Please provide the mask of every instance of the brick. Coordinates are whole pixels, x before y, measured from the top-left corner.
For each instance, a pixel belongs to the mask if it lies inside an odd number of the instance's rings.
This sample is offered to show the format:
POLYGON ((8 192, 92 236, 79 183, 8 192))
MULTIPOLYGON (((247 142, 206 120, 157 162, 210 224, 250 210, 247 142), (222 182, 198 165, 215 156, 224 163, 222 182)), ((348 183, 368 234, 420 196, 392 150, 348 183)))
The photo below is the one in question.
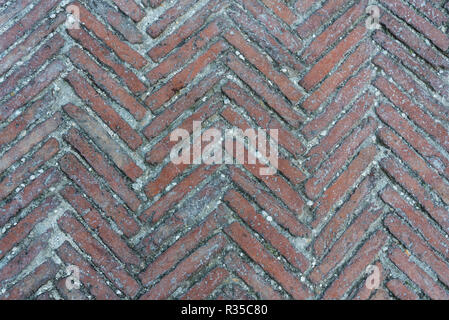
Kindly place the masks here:
MULTIPOLYGON (((285 27, 276 19, 270 15, 264 7, 256 1, 252 0, 246 0, 242 2, 246 9, 251 12, 254 17, 264 25, 268 25, 272 26, 270 29, 270 33, 278 39, 286 47, 292 52, 295 53, 301 49, 302 45, 299 38, 294 35, 289 29, 285 27)), ((292 25, 296 19, 292 11, 285 4, 278 0, 262 0, 263 3, 273 11, 280 18, 288 25, 292 25)))
POLYGON ((52 230, 49 230, 31 242, 26 250, 20 252, 3 267, 0 271, 0 283, 4 283, 4 282, 12 279, 23 271, 40 253, 48 247, 48 241, 50 237, 52 230))
POLYGON ((27 128, 41 118, 51 105, 54 101, 54 97, 48 93, 33 103, 21 114, 8 124, 7 126, 0 130, 0 146, 4 147, 4 145, 9 143, 16 139, 23 130, 27 128))
POLYGON ((92 109, 96 112, 107 125, 123 139, 132 150, 136 150, 143 143, 142 139, 134 129, 124 120, 120 116, 115 110, 108 105, 100 95, 96 93, 95 89, 84 80, 78 72, 72 71, 67 75, 66 79, 74 89, 77 94, 85 101, 89 104, 92 109))
POLYGON ((95 170, 99 174, 107 181, 112 190, 114 190, 133 211, 137 211, 141 203, 133 191, 127 186, 126 182, 114 168, 110 165, 108 163, 103 155, 95 150, 87 141, 82 138, 78 130, 72 129, 63 137, 67 141, 79 152, 95 170))
POLYGON ((219 0, 211 0, 202 8, 197 12, 189 19, 178 29, 156 45, 151 49, 148 53, 152 60, 159 62, 161 58, 165 57, 169 53, 181 43, 191 36, 194 32, 198 30, 200 26, 204 24, 209 16, 213 13, 219 10, 223 6, 219 0))
POLYGON ((104 210, 106 214, 114 220, 128 238, 138 232, 138 225, 128 213, 124 206, 120 205, 111 195, 100 186, 98 182, 76 158, 74 155, 69 153, 60 159, 59 162, 61 169, 77 184, 104 210))
POLYGON ((51 197, 44 200, 41 204, 9 230, 5 236, 0 239, 0 258, 2 258, 15 246, 21 241, 26 238, 33 228, 39 223, 46 219, 48 215, 52 210, 56 209, 59 204, 59 201, 53 197, 51 197))
POLYGON ((83 250, 90 255, 93 261, 106 275, 109 279, 115 283, 120 290, 122 290, 131 297, 135 297, 139 289, 139 285, 108 253, 87 231, 72 215, 70 212, 66 212, 62 217, 58 219, 58 225, 61 229, 72 237, 83 250))
POLYGON ((386 6, 389 9, 395 14, 418 30, 443 51, 447 51, 449 47, 449 38, 442 32, 430 23, 425 19, 412 10, 412 9, 402 2, 398 0, 393 1, 389 1, 381 0, 382 4, 386 6))
POLYGON ((80 22, 85 25, 85 27, 93 32, 97 37, 105 42, 105 44, 109 46, 123 61, 127 62, 136 68, 139 69, 143 68, 147 63, 146 59, 131 48, 125 43, 121 41, 119 37, 106 28, 100 21, 83 6, 76 2, 71 4, 78 6, 80 10, 80 22))
POLYGON ((24 41, 20 43, 7 53, 0 61, 0 75, 2 75, 9 71, 15 64, 17 62, 26 55, 26 53, 41 42, 45 37, 51 33, 60 25, 65 21, 66 17, 65 13, 59 13, 56 17, 50 24, 45 23, 40 26, 27 36, 24 41))
POLYGON ((93 296, 101 300, 117 300, 118 298, 112 289, 108 287, 105 281, 98 272, 94 270, 90 264, 71 246, 67 240, 57 249, 58 256, 68 265, 73 265, 77 266, 80 270, 80 281, 84 287, 86 287, 93 296))
POLYGON ((95 120, 84 111, 78 107, 72 104, 68 104, 63 107, 64 111, 77 122, 101 148, 104 152, 110 156, 113 161, 130 179, 134 181, 143 174, 143 170, 135 164, 135 163, 123 150, 110 136, 105 129, 101 128, 95 120))
POLYGON ((20 158, 30 151, 33 147, 39 143, 51 133, 58 128, 58 127, 62 122, 62 117, 61 113, 57 112, 52 117, 48 119, 44 122, 33 128, 25 137, 12 147, 1 157, 0 166, 0 174, 4 171, 15 162, 20 158))
POLYGON ((360 249, 352 259, 349 264, 326 291, 322 299, 338 299, 342 297, 345 292, 349 289, 351 285, 366 269, 384 244, 387 238, 385 233, 382 231, 377 231, 360 249))
POLYGON ((200 165, 196 170, 180 183, 157 201, 140 215, 139 218, 142 222, 149 222, 154 223, 160 220, 170 208, 178 202, 184 197, 197 185, 208 176, 214 173, 218 169, 218 165, 210 166, 200 165))
POLYGON ((403 243, 406 247, 410 249, 412 253, 418 256, 420 260, 428 264, 437 275, 441 281, 447 285, 449 272, 448 271, 449 267, 446 261, 437 256, 425 243, 421 238, 416 235, 410 227, 394 215, 389 215, 385 220, 385 224, 391 233, 403 243))
POLYGON ((0 121, 6 120, 13 112, 21 107, 27 103, 31 101, 31 99, 37 95, 55 80, 61 73, 65 67, 63 63, 59 60, 55 60, 45 67, 46 68, 37 75, 30 81, 28 85, 21 89, 19 92, 12 94, 13 97, 3 104, 0 109, 0 121))
POLYGON ((225 258, 226 263, 228 267, 232 269, 238 276, 244 280, 246 284, 250 286, 262 299, 271 300, 281 300, 282 296, 278 292, 274 290, 266 280, 255 271, 253 267, 241 259, 237 254, 233 253, 229 253, 225 258))
POLYGON ((31 295, 39 289, 43 285, 47 282, 55 277, 58 270, 58 268, 56 264, 50 260, 47 260, 39 266, 30 274, 19 283, 21 284, 17 284, 12 288, 5 294, 0 297, 1 300, 23 300, 31 295))
POLYGON ((225 38, 234 46, 254 65, 269 79, 275 83, 286 97, 293 103, 297 103, 301 98, 302 94, 293 84, 287 76, 275 70, 267 59, 243 38, 240 32, 235 29, 232 29, 225 34, 225 38))
POLYGON ((168 57, 146 74, 151 83, 155 83, 168 75, 175 70, 177 70, 184 66, 185 62, 191 59, 199 49, 204 48, 211 41, 221 33, 222 25, 224 24, 223 20, 218 18, 209 24, 202 30, 188 41, 175 52, 168 57))
POLYGON ((68 186, 59 192, 64 198, 64 199, 69 202, 92 230, 96 232, 101 239, 108 245, 121 261, 129 265, 138 266, 141 262, 139 257, 134 253, 122 239, 110 226, 105 219, 101 216, 99 212, 95 210, 89 202, 84 198, 71 186, 68 186))
POLYGON ((402 271, 413 281, 431 298, 437 300, 444 300, 449 298, 449 296, 447 292, 441 288, 441 286, 434 282, 430 276, 426 274, 424 270, 423 270, 413 262, 410 259, 402 250, 396 247, 391 252, 389 256, 393 263, 395 263, 401 271, 402 271))
POLYGON ((27 179, 38 169, 55 155, 59 150, 59 144, 57 140, 53 138, 51 138, 37 151, 33 154, 31 158, 12 172, 0 182, 0 199, 5 197, 15 189, 23 180, 27 179))
POLYGON ((264 50, 266 50, 269 55, 281 65, 288 66, 298 71, 302 71, 304 67, 296 58, 287 51, 277 42, 275 38, 262 28, 260 24, 254 19, 245 14, 246 13, 233 4, 228 9, 228 13, 231 18, 247 32, 245 32, 251 40, 260 44, 264 50))
POLYGON ((245 82, 258 94, 264 99, 271 108, 293 127, 299 127, 304 120, 302 116, 295 111, 284 99, 283 97, 278 95, 275 91, 266 85, 257 74, 247 67, 234 55, 231 54, 227 56, 227 65, 245 82))
POLYGON ((136 22, 138 22, 142 20, 144 16, 144 11, 138 6, 134 0, 113 0, 114 3, 125 13, 136 22))
POLYGON ((243 190, 253 197, 262 208, 279 224, 293 235, 299 237, 305 237, 309 232, 308 227, 300 223, 295 214, 282 206, 279 200, 269 194, 268 192, 264 191, 260 185, 248 179, 244 173, 240 169, 234 168, 230 168, 230 175, 234 182, 238 184, 243 190))
POLYGON ((80 42, 81 45, 93 55, 102 63, 106 65, 112 69, 119 77, 121 77, 131 91, 136 94, 144 92, 146 89, 146 87, 132 71, 126 68, 121 64, 117 60, 106 47, 89 35, 87 32, 80 28, 81 29, 73 29, 68 31, 71 37, 80 42))
POLYGON ((217 218, 215 214, 211 214, 197 227, 178 240, 165 251, 155 259, 139 277, 144 285, 147 285, 161 276, 178 264, 188 253, 195 249, 198 245, 209 237, 218 226, 217 222, 217 218))
POLYGON ((168 9, 155 21, 147 28, 147 32, 152 38, 156 38, 171 24, 180 16, 188 10, 194 4, 194 0, 178 0, 177 3, 168 9))
POLYGON ((412 291, 399 280, 397 279, 392 279, 394 280, 390 280, 387 284, 388 289, 398 298, 402 300, 418 300, 419 296, 415 293, 412 291))
POLYGON ((185 295, 183 295, 181 299, 186 300, 203 300, 207 298, 221 283, 225 278, 229 276, 229 272, 221 267, 216 267, 207 274, 200 282, 196 284, 191 288, 189 290, 185 295))
POLYGON ((310 179, 309 179, 305 185, 305 190, 308 197, 314 200, 324 188, 344 165, 354 154, 362 144, 374 131, 377 125, 377 124, 373 118, 368 118, 368 120, 360 125, 360 129, 357 128, 351 135, 341 142, 341 147, 337 149, 325 163, 319 167, 319 173, 315 175, 310 179))
POLYGON ((311 225, 317 226, 331 208, 346 192, 355 182, 359 178, 361 173, 373 160, 376 153, 376 148, 372 145, 362 150, 356 158, 351 163, 348 167, 322 195, 320 196, 318 204, 315 204, 315 220, 311 225))
POLYGON ((396 135, 389 129, 384 128, 379 131, 379 137, 402 159, 407 162, 411 169, 418 173, 421 178, 435 189, 446 203, 449 203, 449 185, 433 170, 428 166, 422 158, 421 158, 412 150, 396 135))
POLYGON ((45 1, 41 1, 29 12, 22 18, 21 18, 19 23, 15 24, 12 26, 2 34, 2 38, 0 41, 0 52, 2 52, 9 47, 16 41, 25 33, 29 30, 38 22, 45 17, 45 15, 57 5, 58 0, 49 0, 45 1))
POLYGON ((29 76, 35 73, 44 63, 55 55, 61 49, 64 44, 64 40, 61 36, 57 34, 45 43, 43 45, 37 52, 33 54, 29 61, 8 77, 6 81, 0 84, 0 98, 5 96, 12 91, 17 87, 20 80, 29 76))
POLYGON ((4 226, 8 221, 12 217, 16 215, 21 210, 27 206, 35 199, 41 196, 44 192, 57 183, 61 180, 61 175, 60 171, 55 168, 50 168, 40 175, 23 189, 19 192, 6 204, 0 209, 0 226, 4 226))
MULTIPOLYGON (((351 27, 360 17, 364 12, 364 11, 367 6, 367 1, 360 1, 359 3, 349 9, 330 26, 323 32, 313 40, 311 44, 305 49, 301 56, 308 63, 313 63, 317 59, 351 27)), ((297 2, 297 4, 301 2, 301 0, 297 2)))
POLYGON ((338 43, 336 47, 333 49, 315 64, 301 80, 299 84, 307 90, 309 91, 324 79, 335 67, 342 59, 365 35, 367 31, 366 27, 363 25, 358 25, 355 29, 348 34, 342 41, 338 43))
POLYGON ((187 279, 192 273, 205 266, 205 264, 222 250, 226 243, 224 236, 220 235, 216 235, 179 264, 173 271, 168 274, 148 292, 139 299, 145 300, 156 300, 167 299, 181 283, 187 279))
POLYGON ((322 83, 318 90, 315 91, 304 101, 303 106, 306 110, 313 111, 317 110, 330 94, 348 78, 355 72, 357 68, 365 62, 373 51, 373 46, 367 41, 361 43, 354 52, 350 54, 346 61, 339 66, 337 70, 322 83))
POLYGON ((286 237, 281 234, 272 226, 266 221, 264 217, 256 213, 255 209, 251 205, 251 204, 237 192, 232 190, 227 192, 223 200, 228 203, 233 210, 235 212, 254 230, 260 234, 265 239, 271 243, 291 264, 303 272, 307 269, 309 264, 305 256, 296 250, 286 237))
POLYGON ((159 109, 177 93, 181 90, 207 66, 215 60, 226 48, 227 46, 224 42, 220 41, 211 46, 208 50, 178 73, 166 84, 148 97, 145 101, 146 105, 152 110, 154 111, 159 109))
POLYGON ((380 216, 382 212, 373 208, 366 208, 347 229, 341 237, 332 247, 321 263, 314 270, 310 275, 310 279, 314 282, 318 282, 322 279, 325 279, 329 274, 344 258, 346 254, 355 248, 369 228, 380 216))
POLYGON ((81 69, 89 73, 100 86, 102 88, 106 89, 106 92, 115 100, 119 103, 127 110, 138 120, 143 119, 146 113, 146 109, 132 96, 124 89, 112 78, 91 59, 80 49, 76 47, 74 47, 70 50, 69 57, 74 64, 81 69))
POLYGON ((409 172, 408 172, 400 165, 396 159, 392 158, 386 158, 380 163, 382 167, 388 174, 390 176, 407 190, 418 202, 422 204, 423 208, 442 226, 447 229, 449 228, 449 223, 448 218, 446 213, 447 211, 431 200, 432 198, 428 191, 423 188, 416 178, 411 176, 409 172))
POLYGON ((235 222, 225 229, 225 230, 228 235, 241 246, 244 251, 256 262, 262 266, 262 268, 282 285, 284 289, 296 299, 305 299, 310 296, 310 292, 299 280, 286 270, 284 266, 267 251, 257 239, 246 230, 239 223, 235 222))

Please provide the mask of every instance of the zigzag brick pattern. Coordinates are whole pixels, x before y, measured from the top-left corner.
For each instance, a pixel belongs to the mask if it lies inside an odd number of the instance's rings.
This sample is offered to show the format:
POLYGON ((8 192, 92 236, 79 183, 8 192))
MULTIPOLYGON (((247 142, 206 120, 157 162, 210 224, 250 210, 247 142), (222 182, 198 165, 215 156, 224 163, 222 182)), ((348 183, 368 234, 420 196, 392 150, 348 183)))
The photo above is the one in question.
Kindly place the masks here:
POLYGON ((374 299, 449 299, 449 2, 445 0, 132 0, 26 0, 14 1, 0 0, 0 299, 374 299), (176 142, 170 141, 170 133, 178 127, 192 132, 194 121, 202 121, 203 128, 278 129, 279 165, 275 175, 260 175, 261 163, 232 165, 199 163, 190 165, 170 162, 170 153, 176 142), (379 8, 379 28, 367 29, 368 5, 379 8), (80 288, 68 288, 69 265, 79 268, 80 288), (369 286, 371 265, 378 270, 377 286, 369 286), (66 8, 78 8, 69 18, 66 8))

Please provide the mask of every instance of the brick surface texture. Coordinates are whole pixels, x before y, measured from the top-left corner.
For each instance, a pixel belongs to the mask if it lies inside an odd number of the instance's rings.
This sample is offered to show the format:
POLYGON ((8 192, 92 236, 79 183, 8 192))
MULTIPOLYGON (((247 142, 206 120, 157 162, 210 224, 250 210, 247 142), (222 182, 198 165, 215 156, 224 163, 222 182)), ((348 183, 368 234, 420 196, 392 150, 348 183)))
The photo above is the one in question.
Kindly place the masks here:
POLYGON ((97 0, 0 0, 0 299, 365 299, 449 299, 449 0, 97 0), (181 127, 192 133, 194 121, 202 121, 203 128, 278 129, 279 165, 275 175, 260 175, 261 164, 174 164, 169 157, 176 142, 170 140, 171 131, 181 127), (67 286, 75 274, 69 267, 78 267, 80 287, 67 286), (378 28, 368 28, 370 22, 376 24, 376 14, 366 9, 372 4, 378 9, 378 28))

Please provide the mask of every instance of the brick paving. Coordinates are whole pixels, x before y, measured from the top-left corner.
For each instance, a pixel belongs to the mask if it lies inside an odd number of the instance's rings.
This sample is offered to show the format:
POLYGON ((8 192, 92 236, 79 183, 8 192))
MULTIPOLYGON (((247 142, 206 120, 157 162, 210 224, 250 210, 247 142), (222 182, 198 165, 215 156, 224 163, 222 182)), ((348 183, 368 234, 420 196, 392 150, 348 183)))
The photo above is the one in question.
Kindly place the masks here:
POLYGON ((449 299, 449 1, 445 0, 96 0, 67 1, 63 0, 0 0, 0 299, 449 299), (275 176, 260 175, 260 164, 176 164, 170 161, 170 153, 176 142, 170 141, 170 133, 178 127, 191 132, 194 121, 202 121, 203 128, 279 129, 279 166, 275 176), (367 6, 375 5, 369 16, 367 6), (70 280, 78 276, 80 285, 70 280))

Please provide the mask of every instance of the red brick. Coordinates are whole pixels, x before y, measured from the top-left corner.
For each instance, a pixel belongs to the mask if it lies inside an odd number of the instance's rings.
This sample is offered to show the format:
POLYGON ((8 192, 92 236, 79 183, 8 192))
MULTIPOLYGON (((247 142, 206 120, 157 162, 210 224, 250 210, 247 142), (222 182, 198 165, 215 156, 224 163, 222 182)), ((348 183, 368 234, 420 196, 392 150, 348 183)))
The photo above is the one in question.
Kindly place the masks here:
POLYGON ((24 218, 21 220, 6 233, 6 235, 1 238, 0 243, 0 259, 4 257, 11 249, 28 236, 32 229, 39 223, 46 219, 50 212, 57 208, 59 202, 55 197, 51 197, 46 199, 36 208, 24 218))
POLYGON ((226 43, 222 41, 219 41, 214 44, 204 53, 194 61, 184 67, 184 69, 171 78, 166 84, 148 97, 145 101, 146 105, 153 111, 160 109, 162 106, 181 90, 188 85, 188 83, 194 79, 204 68, 215 60, 227 47, 226 43))
POLYGON ((29 152, 32 148, 38 144, 57 128, 62 122, 62 116, 60 112, 56 112, 53 116, 42 123, 33 128, 25 137, 12 147, 2 156, 0 163, 0 173, 4 172, 4 171, 20 158, 29 152))
POLYGON ((128 213, 124 206, 120 205, 112 196, 99 185, 99 183, 76 158, 73 154, 69 153, 64 156, 59 160, 59 164, 62 170, 77 184, 104 210, 107 215, 113 219, 123 233, 128 237, 135 235, 138 231, 139 227, 135 221, 128 213))
MULTIPOLYGON (((363 0, 354 6, 350 8, 330 26, 326 30, 316 37, 301 55, 302 58, 308 63, 312 63, 331 47, 331 45, 337 41, 359 18, 363 14, 365 9, 367 6, 367 1, 363 0)), ((296 2, 300 3, 301 1, 296 2)))
POLYGON ((42 0, 33 7, 31 11, 26 14, 20 21, 12 26, 6 31, 2 33, 2 37, 0 41, 0 52, 3 52, 15 42, 42 19, 58 4, 59 0, 42 0))
POLYGON ((173 205, 174 205, 187 195, 197 185, 203 180, 214 173, 218 169, 218 165, 210 166, 200 165, 196 170, 178 184, 171 190, 157 201, 150 207, 139 216, 139 219, 143 222, 149 222, 154 223, 160 220, 173 205))
POLYGON ((281 65, 288 66, 298 71, 302 71, 304 69, 303 65, 299 62, 294 55, 292 55, 281 46, 279 44, 277 40, 266 31, 263 28, 257 21, 256 19, 251 18, 242 10, 233 4, 229 7, 227 12, 232 19, 245 30, 245 32, 251 40, 260 44, 265 51, 276 61, 281 65))
POLYGON ((115 110, 106 103, 100 95, 96 93, 95 89, 89 85, 87 81, 81 77, 81 75, 77 71, 72 71, 67 75, 66 79, 74 89, 77 94, 85 101, 89 104, 89 105, 113 131, 117 133, 127 144, 132 150, 136 150, 143 143, 142 139, 134 129, 124 120, 120 116, 115 110))
POLYGON ((385 144, 389 146, 399 157, 409 165, 411 169, 415 171, 424 181, 434 188, 446 203, 449 204, 449 185, 443 180, 441 176, 427 165, 423 159, 418 156, 416 152, 411 149, 395 134, 390 129, 384 128, 379 131, 379 136, 385 144))
POLYGON ((57 249, 58 256, 67 264, 77 266, 80 270, 80 281, 83 285, 83 287, 86 287, 95 298, 102 300, 117 300, 118 298, 112 289, 108 287, 106 283, 100 275, 89 264, 69 243, 70 242, 66 241, 57 249))
POLYGON ((152 48, 148 53, 148 54, 153 60, 158 62, 180 44, 188 38, 204 24, 209 16, 213 13, 221 9, 224 6, 220 0, 211 0, 202 8, 198 11, 179 28, 177 29, 167 37, 152 48))
POLYGON ((93 55, 102 63, 106 65, 112 69, 117 75, 123 79, 129 89, 135 94, 144 92, 147 88, 132 71, 126 68, 121 64, 117 62, 117 60, 111 53, 107 48, 88 34, 87 32, 80 28, 81 29, 70 29, 68 32, 75 40, 79 41, 81 45, 93 55))
POLYGON ((52 83, 62 72, 65 68, 65 65, 59 60, 55 60, 49 64, 38 74, 23 88, 18 92, 14 92, 13 94, 9 94, 13 97, 10 99, 1 106, 0 113, 0 121, 6 120, 13 112, 21 107, 30 101, 37 95, 52 83))
POLYGON ((87 224, 111 249, 121 261, 127 264, 138 266, 141 262, 139 257, 135 254, 121 238, 110 226, 106 221, 92 206, 88 201, 84 198, 71 186, 67 186, 62 190, 60 192, 64 199, 70 203, 87 224))
POLYGON ((306 257, 295 249, 288 239, 281 234, 269 223, 268 223, 264 217, 256 212, 256 211, 246 199, 234 190, 230 190, 225 194, 224 199, 246 224, 257 232, 275 248, 294 266, 303 272, 308 268, 309 263, 306 257))
POLYGON ((145 14, 145 12, 138 6, 134 0, 113 0, 113 1, 119 8, 121 10, 125 13, 136 22, 138 22, 142 20, 145 14))
POLYGON ((233 167, 229 169, 232 180, 236 183, 246 192, 253 197, 262 208, 279 224, 293 235, 299 237, 304 237, 308 235, 310 231, 308 227, 299 222, 295 214, 290 211, 283 206, 281 204, 278 199, 272 196, 267 192, 262 189, 260 185, 248 179, 244 173, 239 169, 233 167))
POLYGON ((99 242, 92 237, 82 225, 82 224, 75 219, 70 212, 66 212, 58 221, 58 225, 62 230, 70 235, 83 250, 91 256, 93 261, 117 287, 131 297, 135 297, 139 289, 139 285, 124 269, 120 264, 116 262, 112 256, 103 248, 99 242))
POLYGON ((96 143, 113 161, 122 171, 125 174, 134 181, 143 174, 143 170, 135 164, 131 157, 126 154, 123 150, 97 122, 83 110, 72 104, 68 104, 63 107, 64 111, 69 114, 96 143))
POLYGON ((11 217, 15 216, 18 212, 27 206, 35 199, 41 196, 43 193, 61 180, 61 174, 59 170, 55 168, 50 168, 40 175, 23 189, 23 190, 18 193, 6 204, 0 209, 0 226, 4 226, 8 221, 11 217))
POLYGON ((235 29, 232 29, 225 34, 225 38, 234 46, 255 66, 269 79, 276 84, 284 95, 293 103, 297 103, 301 99, 302 95, 298 88, 296 88, 287 76, 275 70, 270 62, 255 48, 244 39, 240 32, 235 29))
POLYGON ((147 28, 147 33, 153 38, 157 37, 171 24, 180 16, 186 12, 196 2, 193 0, 178 0, 174 5, 167 10, 155 21, 147 28))
POLYGON ((250 69, 233 54, 229 54, 226 59, 227 64, 238 76, 241 79, 246 83, 258 94, 264 99, 271 108, 293 127, 299 127, 304 120, 302 116, 295 111, 290 104, 286 102, 286 100, 272 89, 266 85, 262 78, 250 69))
POLYGON ((392 234, 397 238, 415 255, 422 261, 431 267, 441 281, 447 285, 449 281, 449 267, 446 261, 436 255, 428 245, 419 237, 415 233, 405 222, 393 215, 386 216, 386 218, 384 223, 392 234))
POLYGON ((229 272, 222 268, 216 267, 207 274, 200 282, 196 284, 191 288, 189 290, 186 294, 182 296, 181 300, 203 300, 207 298, 222 282, 224 280, 229 276, 229 272))
POLYGON ((369 264, 373 261, 383 245, 385 244, 387 237, 383 231, 377 231, 359 250, 339 276, 326 291, 322 299, 337 299, 341 298, 354 282, 366 269, 369 264))
POLYGON ((3 179, 1 180, 0 185, 0 199, 4 198, 14 190, 23 180, 27 179, 40 167, 47 161, 51 159, 59 150, 59 144, 57 140, 53 138, 51 138, 37 151, 34 153, 30 159, 16 169, 3 179))
POLYGON ((372 207, 368 207, 358 216, 346 230, 339 240, 332 246, 329 252, 322 261, 313 271, 310 275, 311 280, 316 283, 330 275, 330 272, 342 262, 347 254, 352 250, 356 248, 357 245, 374 222, 379 218, 382 213, 382 210, 377 210, 372 207))
POLYGON ((390 259, 396 264, 401 271, 402 271, 414 282, 431 298, 437 300, 445 300, 449 299, 449 294, 436 283, 433 280, 430 276, 425 273, 425 271, 418 266, 413 262, 410 259, 402 250, 397 247, 389 254, 390 259))
POLYGON ((167 299, 183 281, 187 280, 189 276, 203 267, 215 256, 223 249, 227 241, 223 235, 217 235, 212 238, 205 244, 199 248, 185 259, 172 271, 164 277, 148 292, 139 299, 145 300, 158 300, 167 299))
POLYGON ((374 49, 370 42, 365 41, 352 53, 348 57, 345 62, 340 65, 337 70, 322 83, 318 90, 314 91, 303 104, 303 106, 306 110, 313 111, 317 110, 320 106, 334 90, 338 87, 347 79, 367 60, 374 49))
POLYGON ((221 33, 222 26, 225 22, 219 18, 209 24, 202 30, 188 41, 181 47, 151 70, 147 75, 147 76, 151 83, 154 83, 165 77, 174 71, 179 69, 185 65, 186 61, 188 61, 200 50, 221 33))
POLYGON ((64 40, 61 36, 57 34, 45 43, 43 45, 39 50, 35 52, 28 62, 10 75, 4 82, 0 84, 0 97, 4 97, 18 86, 19 81, 32 75, 48 60, 54 56, 61 49, 64 44, 64 40))
POLYGON ((225 229, 225 230, 228 235, 256 262, 271 276, 279 282, 288 293, 292 295, 293 298, 302 300, 308 298, 311 294, 305 285, 304 285, 294 276, 288 271, 285 268, 281 263, 268 252, 256 238, 237 222, 235 222, 225 229))
POLYGON ((388 289, 398 298, 402 300, 418 300, 419 296, 415 293, 412 291, 399 280, 397 279, 392 279, 394 280, 390 280, 387 284, 388 289))
POLYGON ((357 151, 363 143, 374 131, 377 126, 377 122, 372 118, 368 118, 368 121, 364 121, 351 135, 341 142, 341 146, 330 157, 330 158, 319 167, 319 172, 309 179, 305 185, 305 192, 309 198, 314 199, 318 196, 326 185, 331 182, 333 178, 344 165, 357 151))
POLYGON ((255 271, 253 267, 244 261, 235 253, 231 252, 225 258, 226 265, 230 268, 248 285, 263 299, 268 300, 282 300, 282 296, 276 291, 275 291, 267 281, 255 271))
POLYGON ((314 205, 315 209, 315 219, 312 225, 317 226, 336 202, 343 197, 346 192, 347 192, 360 176, 360 175, 373 160, 377 151, 375 146, 372 145, 362 150, 356 158, 351 163, 348 167, 323 194, 319 199, 317 204, 314 205))
POLYGON ((398 161, 393 158, 387 158, 380 162, 382 167, 387 173, 391 177, 394 179, 408 191, 424 208, 440 225, 449 230, 449 218, 445 209, 439 206, 431 200, 432 196, 421 185, 416 178, 411 176, 398 162, 398 161))
POLYGON ((51 33, 60 25, 65 21, 66 17, 66 13, 59 13, 56 17, 51 23, 45 23, 40 26, 36 29, 20 43, 16 46, 3 57, 0 61, 0 75, 3 75, 31 50, 34 47, 40 43, 45 37, 51 33))
POLYGON ((136 68, 139 69, 143 68, 148 62, 137 52, 132 49, 118 37, 104 26, 98 19, 85 8, 77 2, 72 3, 80 8, 80 22, 85 25, 85 27, 95 33, 96 36, 105 42, 105 44, 109 46, 122 60, 127 62, 136 68))
MULTIPOLYGON (((264 25, 270 25, 270 33, 278 39, 286 47, 292 52, 295 53, 301 49, 302 45, 300 39, 286 28, 273 17, 267 11, 263 6, 256 1, 252 0, 245 0, 243 3, 244 7, 260 22, 264 25)), ((278 0, 261 0, 268 7, 288 25, 292 25, 296 19, 292 11, 282 2, 278 0)))
POLYGON ((114 168, 110 165, 108 163, 103 155, 95 150, 94 147, 81 137, 79 131, 73 128, 64 136, 64 139, 72 145, 76 149, 77 149, 84 158, 95 170, 99 174, 107 181, 112 190, 114 190, 133 211, 137 211, 141 203, 133 191, 127 186, 126 182, 114 168))
POLYGON ((30 274, 13 287, 6 293, 0 297, 1 300, 23 300, 29 297, 35 292, 43 285, 50 280, 54 279, 58 270, 58 268, 56 264, 50 260, 47 260, 39 266, 30 274))

